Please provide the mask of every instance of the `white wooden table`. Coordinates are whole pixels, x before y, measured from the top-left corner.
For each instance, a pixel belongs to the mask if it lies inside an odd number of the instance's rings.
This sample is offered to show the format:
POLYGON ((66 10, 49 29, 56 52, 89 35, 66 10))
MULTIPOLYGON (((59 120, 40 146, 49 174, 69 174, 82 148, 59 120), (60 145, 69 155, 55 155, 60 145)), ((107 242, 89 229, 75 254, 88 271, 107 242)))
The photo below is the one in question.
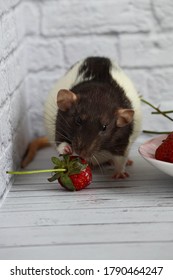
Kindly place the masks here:
MULTIPOLYGON (((173 259, 173 178, 160 172, 146 162, 139 156, 136 148, 133 148, 132 154, 133 154, 134 165, 127 168, 131 176, 125 180, 115 180, 111 179, 112 170, 108 168, 104 170, 104 174, 101 174, 99 169, 94 171, 93 182, 87 189, 77 192, 68 192, 63 189, 58 187, 56 182, 50 184, 47 180, 49 174, 28 176, 30 175, 20 176, 16 177, 15 182, 3 206, 0 210, 0 259, 173 259)), ((39 152, 35 160, 29 167, 29 169, 51 168, 50 157, 56 153, 50 148, 48 148, 39 152)))

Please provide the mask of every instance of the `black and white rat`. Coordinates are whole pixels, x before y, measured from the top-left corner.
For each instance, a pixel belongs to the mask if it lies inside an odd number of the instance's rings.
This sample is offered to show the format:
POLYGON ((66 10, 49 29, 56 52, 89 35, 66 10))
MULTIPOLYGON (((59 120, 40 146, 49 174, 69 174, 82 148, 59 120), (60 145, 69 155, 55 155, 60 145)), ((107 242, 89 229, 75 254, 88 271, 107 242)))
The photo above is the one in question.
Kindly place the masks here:
POLYGON ((78 62, 58 81, 53 89, 50 93, 45 103, 45 126, 50 143, 54 142, 57 150, 59 154, 71 153, 75 153, 94 165, 110 160, 114 163, 114 178, 124 178, 129 175, 125 170, 125 166, 127 162, 129 151, 132 145, 139 133, 141 128, 141 114, 140 99, 136 90, 133 84, 120 67, 108 58, 102 57, 90 57, 78 62))

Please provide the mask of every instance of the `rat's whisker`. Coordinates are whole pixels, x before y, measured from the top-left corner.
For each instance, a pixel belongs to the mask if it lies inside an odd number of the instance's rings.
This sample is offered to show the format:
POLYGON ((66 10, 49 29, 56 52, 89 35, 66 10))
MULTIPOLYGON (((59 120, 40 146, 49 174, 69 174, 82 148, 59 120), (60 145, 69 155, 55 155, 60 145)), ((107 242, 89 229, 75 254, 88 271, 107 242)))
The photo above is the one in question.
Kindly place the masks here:
POLYGON ((52 117, 47 114, 45 115, 47 116, 45 116, 41 114, 37 113, 37 115, 42 121, 46 120, 48 122, 53 125, 55 125, 56 121, 53 119, 52 118, 52 117))
POLYGON ((67 131, 61 127, 61 132, 63 132, 65 136, 69 138, 70 139, 69 135, 70 137, 70 133, 67 133, 67 131), (68 135, 67 136, 67 134, 68 134, 68 135))
POLYGON ((100 170, 102 174, 104 174, 103 169, 100 164, 97 158, 93 153, 91 158, 93 158, 99 167, 100 170))
POLYGON ((58 131, 56 131, 56 135, 57 134, 61 136, 67 140, 71 143, 71 139, 70 141, 69 137, 66 136, 58 131))
POLYGON ((105 162, 109 160, 108 153, 107 155, 106 151, 101 151, 99 155, 101 158, 105 159, 105 162))
POLYGON ((62 113, 58 112, 58 116, 60 116, 68 126, 70 129, 70 125, 68 121, 63 117, 62 113))

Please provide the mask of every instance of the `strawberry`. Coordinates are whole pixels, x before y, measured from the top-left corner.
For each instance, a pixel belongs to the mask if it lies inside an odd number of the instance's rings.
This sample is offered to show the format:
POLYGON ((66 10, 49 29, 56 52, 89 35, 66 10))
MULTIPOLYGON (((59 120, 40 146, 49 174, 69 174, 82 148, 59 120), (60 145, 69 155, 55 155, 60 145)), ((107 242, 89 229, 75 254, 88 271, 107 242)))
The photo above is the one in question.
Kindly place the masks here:
POLYGON ((51 182, 57 180, 60 184, 60 185, 68 190, 73 191, 78 191, 84 188, 85 188, 91 183, 92 179, 92 173, 90 168, 86 161, 80 157, 68 155, 62 155, 62 156, 61 160, 60 158, 52 157, 52 161, 55 165, 55 169, 61 168, 62 169, 66 169, 66 171, 60 172, 52 172, 54 173, 52 177, 47 180, 51 182))
POLYGON ((173 132, 172 132, 170 133, 169 133, 166 139, 167 140, 172 140, 173 142, 173 132))
POLYGON ((173 163, 173 132, 169 134, 165 140, 163 140, 162 144, 156 149, 155 156, 156 159, 162 161, 173 163))

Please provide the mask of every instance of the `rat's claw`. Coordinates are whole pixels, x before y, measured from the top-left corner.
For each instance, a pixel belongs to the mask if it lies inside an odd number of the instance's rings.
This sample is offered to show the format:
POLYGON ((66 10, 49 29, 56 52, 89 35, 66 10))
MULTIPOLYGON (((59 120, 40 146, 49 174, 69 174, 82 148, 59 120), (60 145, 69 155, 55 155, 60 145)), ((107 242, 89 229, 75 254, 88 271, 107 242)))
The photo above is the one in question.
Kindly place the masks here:
POLYGON ((64 147, 64 153, 62 154, 72 154, 72 149, 70 145, 68 145, 64 147))
POLYGON ((117 172, 119 173, 115 173, 112 178, 117 179, 124 179, 129 177, 129 174, 126 172, 117 172))
POLYGON ((66 142, 62 142, 62 143, 58 145, 57 150, 60 155, 65 154, 72 154, 72 150, 71 146, 67 143, 66 142))
POLYGON ((126 163, 126 166, 132 166, 133 164, 133 160, 129 159, 128 159, 126 163))

